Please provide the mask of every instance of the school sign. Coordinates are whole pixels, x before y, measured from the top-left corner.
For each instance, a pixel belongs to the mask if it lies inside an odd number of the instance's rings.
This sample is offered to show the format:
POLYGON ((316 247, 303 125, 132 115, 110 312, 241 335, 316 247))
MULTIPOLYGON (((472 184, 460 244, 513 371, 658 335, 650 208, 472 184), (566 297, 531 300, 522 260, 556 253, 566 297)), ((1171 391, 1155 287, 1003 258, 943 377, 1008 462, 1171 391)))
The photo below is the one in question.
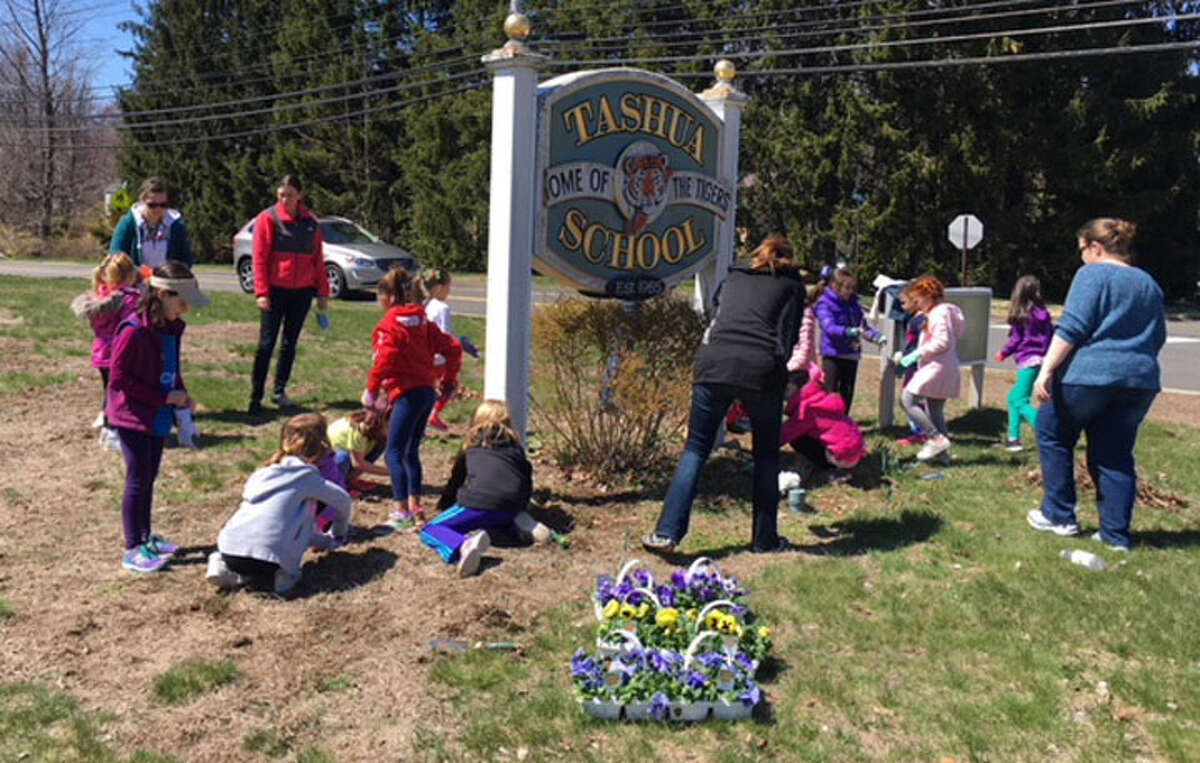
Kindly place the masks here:
POLYGON ((697 95, 668 77, 632 68, 575 72, 539 82, 538 71, 547 60, 524 43, 532 31, 529 18, 515 11, 504 20, 507 43, 482 58, 493 77, 484 396, 507 401, 517 432, 525 432, 529 401, 532 294, 531 269, 535 267, 588 295, 631 300, 650 298, 695 273, 698 307, 711 308, 716 281, 732 260, 740 117, 747 98, 731 84, 736 72, 732 63, 720 60, 714 67, 715 83, 697 95))
POLYGON ((697 95, 664 76, 631 68, 569 73, 538 86, 537 177, 534 266, 588 294, 632 300, 655 296, 689 276, 711 259, 718 246, 718 220, 729 220, 734 211, 733 181, 720 175, 723 123, 697 95))

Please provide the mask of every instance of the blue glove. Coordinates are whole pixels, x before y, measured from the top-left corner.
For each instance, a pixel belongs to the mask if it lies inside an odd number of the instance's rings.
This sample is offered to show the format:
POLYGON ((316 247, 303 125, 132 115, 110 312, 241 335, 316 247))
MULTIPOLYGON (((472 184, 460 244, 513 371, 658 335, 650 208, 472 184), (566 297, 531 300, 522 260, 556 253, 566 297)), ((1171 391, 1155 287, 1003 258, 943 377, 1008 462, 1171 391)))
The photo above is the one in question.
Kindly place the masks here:
POLYGON ((879 346, 884 346, 887 342, 886 337, 880 332, 873 330, 868 330, 866 336, 867 340, 879 346))
POLYGON ((900 358, 898 365, 905 369, 916 364, 920 359, 920 354, 918 350, 915 350, 900 358))
POLYGON ((845 330, 844 335, 852 339, 857 339, 861 333, 861 329, 856 327, 850 327, 845 330))

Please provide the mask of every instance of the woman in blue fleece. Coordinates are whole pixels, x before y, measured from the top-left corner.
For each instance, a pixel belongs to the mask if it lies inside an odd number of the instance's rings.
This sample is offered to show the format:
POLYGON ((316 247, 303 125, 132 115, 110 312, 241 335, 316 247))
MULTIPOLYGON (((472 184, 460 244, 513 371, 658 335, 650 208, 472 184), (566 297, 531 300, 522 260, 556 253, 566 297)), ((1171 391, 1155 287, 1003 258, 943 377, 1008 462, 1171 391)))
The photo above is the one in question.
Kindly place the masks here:
POLYGON ((1087 466, 1096 487, 1100 529, 1093 537, 1115 550, 1129 550, 1131 543, 1129 528, 1137 486, 1133 451, 1138 429, 1161 385, 1157 355, 1166 338, 1163 291, 1150 275, 1130 264, 1136 226, 1129 221, 1098 217, 1077 230, 1077 243, 1084 266, 1075 273, 1058 326, 1033 387, 1042 403, 1035 425, 1045 491, 1041 508, 1029 511, 1028 522, 1035 529, 1066 536, 1078 534, 1073 450, 1081 433, 1087 433, 1087 466))
POLYGON ((344 544, 349 527, 351 499, 344 489, 322 477, 315 464, 331 449, 323 415, 309 413, 292 417, 282 426, 280 447, 264 466, 252 474, 245 486, 241 504, 219 533, 216 552, 210 554, 206 579, 218 588, 232 588, 245 585, 282 594, 291 590, 301 578, 300 568, 305 551, 310 547, 329 550, 344 544), (317 501, 335 511, 329 533, 319 533, 314 525, 317 501))

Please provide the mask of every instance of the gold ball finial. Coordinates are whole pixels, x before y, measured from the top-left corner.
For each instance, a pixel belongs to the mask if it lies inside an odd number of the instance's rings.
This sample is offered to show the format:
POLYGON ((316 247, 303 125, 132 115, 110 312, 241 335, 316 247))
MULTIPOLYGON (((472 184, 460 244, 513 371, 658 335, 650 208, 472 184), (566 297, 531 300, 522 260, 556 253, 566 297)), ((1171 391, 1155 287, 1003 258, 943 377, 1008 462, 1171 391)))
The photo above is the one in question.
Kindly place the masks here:
POLYGON ((727 59, 723 59, 714 64, 714 74, 717 80, 727 83, 734 79, 737 73, 736 68, 733 62, 727 59))
POLYGON ((505 19, 503 28, 506 35, 511 39, 524 40, 531 34, 532 26, 530 19, 522 13, 511 13, 505 19))

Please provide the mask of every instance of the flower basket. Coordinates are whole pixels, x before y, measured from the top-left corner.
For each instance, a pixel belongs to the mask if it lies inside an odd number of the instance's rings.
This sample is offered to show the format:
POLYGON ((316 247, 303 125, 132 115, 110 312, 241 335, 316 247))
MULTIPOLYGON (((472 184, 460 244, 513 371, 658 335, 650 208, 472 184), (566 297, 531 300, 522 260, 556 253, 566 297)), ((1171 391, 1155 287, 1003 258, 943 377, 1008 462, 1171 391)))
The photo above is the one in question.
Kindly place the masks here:
POLYGON ((641 643, 636 634, 622 630, 615 633, 617 640, 603 641, 601 637, 597 636, 596 643, 597 649, 600 655, 606 657, 616 656, 627 652, 635 648, 641 648, 641 643))
POLYGON ((591 717, 602 720, 620 720, 623 707, 621 703, 609 700, 590 699, 592 700, 580 700, 580 704, 585 713, 591 717))
POLYGON ((652 703, 649 701, 637 701, 628 703, 625 707, 625 719, 629 721, 638 722, 643 722, 656 720, 652 713, 652 703))
POLYGON ((748 706, 739 701, 732 701, 723 698, 712 704, 712 711, 714 719, 720 720, 735 721, 748 719, 751 715, 752 711, 752 706, 748 706))
POLYGON ((713 702, 701 701, 692 702, 682 701, 672 701, 669 706, 668 719, 677 722, 701 722, 706 721, 713 708, 713 702))

